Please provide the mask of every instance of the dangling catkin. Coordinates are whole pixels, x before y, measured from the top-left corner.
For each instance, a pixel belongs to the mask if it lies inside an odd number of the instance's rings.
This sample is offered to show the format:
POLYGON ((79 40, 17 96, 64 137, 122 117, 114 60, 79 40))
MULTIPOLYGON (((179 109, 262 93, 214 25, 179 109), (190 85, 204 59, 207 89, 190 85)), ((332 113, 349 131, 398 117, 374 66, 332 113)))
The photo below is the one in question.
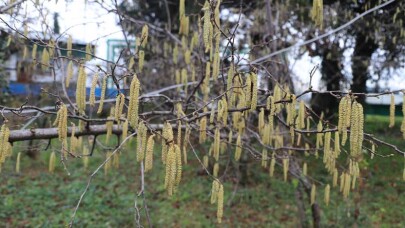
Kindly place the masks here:
POLYGON ((70 35, 68 36, 67 45, 67 57, 71 57, 72 55, 72 36, 70 35))
POLYGON ((108 77, 106 74, 103 78, 102 87, 101 93, 99 106, 98 109, 97 114, 101 114, 102 110, 103 112, 103 107, 105 96, 107 85, 107 77, 108 77))
POLYGON ((27 58, 28 54, 28 49, 26 45, 24 45, 23 54, 23 55, 22 59, 25 60, 27 58))
POLYGON ((324 199, 324 201, 327 207, 329 205, 330 197, 330 186, 328 183, 325 188, 324 199))
POLYGON ((210 19, 211 21, 210 14, 210 6, 209 1, 205 1, 205 3, 202 10, 204 11, 203 22, 203 39, 204 45, 206 49, 205 53, 206 52, 210 49, 211 41, 209 38, 210 38, 210 28, 211 24, 210 19))
POLYGON ((205 116, 201 118, 200 122, 199 137, 199 141, 200 143, 204 143, 206 140, 207 120, 206 116, 205 116))
POLYGON ((213 170, 213 175, 214 177, 218 177, 219 167, 219 165, 217 161, 214 165, 213 170))
POLYGON ((182 165, 181 154, 181 150, 179 146, 177 145, 175 145, 175 153, 176 159, 175 157, 176 167, 176 171, 175 186, 177 187, 180 183, 182 176, 182 165))
POLYGON ((289 159, 288 157, 284 157, 282 160, 283 168, 283 174, 284 180, 286 183, 288 174, 289 166, 289 159))
POLYGON ((55 166, 56 156, 54 151, 52 151, 50 155, 49 162, 49 172, 52 173, 54 172, 55 168, 55 166))
POLYGON ((153 160, 154 142, 154 136, 156 135, 150 135, 147 142, 146 152, 145 163, 145 172, 146 172, 152 169, 153 165, 153 160))
POLYGON ((37 58, 37 44, 34 44, 33 47, 31 55, 33 61, 35 61, 37 58))
POLYGON ((62 104, 59 109, 57 114, 57 118, 54 123, 54 125, 58 124, 58 132, 59 140, 62 141, 66 139, 67 137, 67 108, 65 104, 62 104))
POLYGON ((138 124, 138 119, 139 119, 138 115, 139 107, 139 101, 140 83, 138 79, 136 74, 134 74, 130 87, 130 94, 128 112, 128 118, 127 116, 128 122, 129 122, 131 127, 136 128, 138 124))
POLYGON ((18 152, 16 163, 16 173, 20 173, 20 164, 21 156, 21 152, 18 152))
POLYGON ((79 111, 79 113, 84 114, 85 110, 86 102, 86 80, 87 76, 83 65, 82 64, 79 68, 79 73, 77 82, 76 93, 76 99, 77 107, 79 111))
POLYGON ((219 185, 220 185, 219 181, 215 180, 214 180, 212 184, 211 194, 210 203, 213 204, 217 202, 218 197, 219 185))
POLYGON ((149 25, 145 24, 142 29, 141 36, 141 46, 144 48, 146 45, 148 41, 148 34, 149 36, 148 31, 149 31, 148 26, 149 25))
POLYGON ((119 93, 121 94, 117 95, 116 100, 114 117, 117 122, 118 122, 121 117, 123 110, 125 102, 125 95, 123 93, 119 93))
POLYGON ((272 157, 270 162, 269 171, 269 176, 271 177, 275 176, 274 175, 275 164, 276 164, 274 152, 273 151, 272 157))
POLYGON ((395 98, 393 93, 391 93, 390 100, 390 111, 389 122, 389 126, 390 128, 394 127, 395 123, 395 98))
POLYGON ((311 207, 315 202, 316 198, 316 185, 314 184, 312 184, 311 191, 310 199, 310 203, 311 207))
POLYGON ((95 91, 98 80, 98 75, 99 77, 98 71, 93 77, 90 91, 89 102, 90 106, 94 107, 95 103, 95 91))
POLYGON ((336 187, 337 186, 338 178, 338 172, 337 168, 335 168, 333 174, 333 185, 331 186, 336 187))
POLYGON ((304 176, 307 176, 307 164, 308 163, 304 162, 303 167, 303 171, 302 171, 304 176))
POLYGON ((145 54, 143 50, 140 50, 139 53, 138 66, 139 72, 142 72, 144 64, 144 62, 145 54))
POLYGON ((221 223, 222 221, 223 213, 223 209, 224 193, 224 188, 222 184, 219 185, 217 200, 217 217, 218 223, 221 223))
POLYGON ((85 51, 86 52, 85 59, 86 61, 90 61, 92 57, 92 47, 90 43, 89 42, 86 46, 85 51))
POLYGON ((44 48, 42 52, 41 63, 41 69, 44 71, 48 69, 49 65, 50 58, 49 53, 47 49, 48 48, 44 48))
POLYGON ((242 145, 241 136, 239 133, 237 139, 236 143, 235 156, 235 161, 239 161, 241 156, 242 150, 242 145))
POLYGON ((352 105, 351 119, 351 124, 350 131, 351 129, 350 138, 350 155, 354 157, 358 157, 361 153, 362 149, 363 137, 363 133, 364 119, 363 108, 361 104, 356 101, 354 101, 352 105))
POLYGON ((141 121, 137 130, 137 161, 140 162, 144 159, 145 153, 145 151, 147 128, 143 121, 142 123, 141 121))
POLYGON ((65 84, 66 88, 68 88, 71 80, 73 76, 73 62, 71 61, 70 60, 67 67, 67 71, 65 84))

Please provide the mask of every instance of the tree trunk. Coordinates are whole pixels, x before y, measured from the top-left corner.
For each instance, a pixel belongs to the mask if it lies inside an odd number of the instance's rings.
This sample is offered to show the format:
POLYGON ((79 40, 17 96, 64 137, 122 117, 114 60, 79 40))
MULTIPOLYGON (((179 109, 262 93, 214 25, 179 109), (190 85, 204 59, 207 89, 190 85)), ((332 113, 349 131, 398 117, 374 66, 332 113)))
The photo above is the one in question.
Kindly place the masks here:
MULTIPOLYGON (((368 68, 370 62, 371 56, 378 47, 372 39, 367 39, 365 35, 361 33, 358 33, 356 39, 356 43, 353 55, 352 62, 352 67, 353 81, 351 87, 352 92, 359 93, 367 93, 366 83, 369 77, 368 68)), ((365 96, 359 96, 357 100, 364 105, 365 100, 365 96)))
MULTIPOLYGON (((322 61, 320 71, 322 75, 321 79, 325 84, 327 91, 335 91, 340 90, 340 83, 344 78, 344 77, 341 71, 341 63, 342 55, 339 49, 338 44, 332 44, 332 48, 329 49, 325 49, 322 55, 322 61)), ((319 115, 323 112, 326 118, 330 117, 337 113, 338 105, 338 101, 335 97, 330 94, 313 94, 311 102, 311 105, 314 111, 319 115)))

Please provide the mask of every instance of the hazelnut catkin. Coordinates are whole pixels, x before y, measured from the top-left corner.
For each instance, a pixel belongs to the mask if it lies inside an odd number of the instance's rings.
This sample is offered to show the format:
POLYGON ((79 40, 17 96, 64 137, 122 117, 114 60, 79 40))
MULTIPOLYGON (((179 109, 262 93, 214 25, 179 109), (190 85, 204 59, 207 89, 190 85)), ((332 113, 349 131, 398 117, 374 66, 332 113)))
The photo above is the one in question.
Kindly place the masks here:
POLYGON ((391 93, 390 100, 390 110, 389 114, 390 112, 389 119, 389 126, 390 128, 394 127, 395 123, 395 98, 393 93, 391 93))
POLYGON ((330 197, 330 186, 328 183, 325 188, 324 199, 325 204, 328 206, 329 205, 330 197))
POLYGON ((310 205, 313 205, 315 203, 316 197, 316 185, 314 184, 312 184, 311 190, 310 201, 310 205))
POLYGON ((50 173, 53 173, 55 169, 55 166, 56 156, 54 151, 52 151, 50 155, 49 162, 49 169, 48 169, 50 173))
POLYGON ((153 160, 154 142, 154 136, 156 135, 153 135, 149 136, 147 143, 145 159, 145 172, 147 172, 152 169, 153 165, 153 160))
POLYGON ((239 133, 237 139, 236 143, 235 156, 235 161, 239 161, 241 156, 242 150, 242 145, 241 136, 239 133))
POLYGON ((95 90, 97 85, 99 73, 97 72, 93 77, 90 91, 89 102, 90 106, 94 107, 95 103, 95 90))
POLYGON ((107 77, 109 76, 105 75, 103 78, 102 84, 102 88, 100 97, 100 101, 98 109, 97 114, 101 114, 103 110, 103 107, 105 96, 107 85, 107 77))
POLYGON ((222 221, 223 213, 223 209, 224 193, 224 188, 222 184, 219 185, 217 200, 217 217, 218 223, 221 223, 222 221))
POLYGON ((145 54, 143 50, 140 50, 139 53, 138 66, 139 72, 142 72, 144 64, 144 62, 145 54))
POLYGON ((132 128, 136 128, 138 125, 138 121, 139 119, 138 115, 139 107, 139 103, 140 83, 138 79, 136 74, 134 74, 131 82, 130 89, 130 96, 129 101, 128 114, 127 118, 129 123, 132 128))

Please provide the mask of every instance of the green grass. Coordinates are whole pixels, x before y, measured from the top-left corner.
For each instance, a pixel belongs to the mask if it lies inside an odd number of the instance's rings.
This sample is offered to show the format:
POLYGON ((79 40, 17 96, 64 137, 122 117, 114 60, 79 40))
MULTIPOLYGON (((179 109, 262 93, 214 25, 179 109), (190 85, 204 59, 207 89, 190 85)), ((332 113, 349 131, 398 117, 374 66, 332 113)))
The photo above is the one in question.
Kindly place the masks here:
MULTIPOLYGON (((50 174, 47 170, 50 151, 42 151, 38 159, 33 160, 24 155, 28 143, 20 143, 15 146, 13 156, 7 160, 0 175, 0 226, 21 227, 59 227, 67 224, 78 200, 86 185, 89 175, 105 158, 105 150, 96 150, 90 161, 89 169, 85 170, 80 159, 69 159, 67 165, 71 175, 68 175, 59 162, 54 174, 50 174), (15 174, 14 168, 17 151, 23 152, 21 167, 21 174, 15 174)), ((405 184, 402 180, 402 172, 404 165, 404 158, 397 155, 384 158, 377 156, 371 161, 369 154, 365 154, 361 165, 363 169, 356 189, 351 192, 348 199, 344 199, 334 188, 331 192, 331 203, 327 208, 322 201, 324 188, 319 184, 317 193, 322 212, 321 219, 323 227, 367 226, 376 227, 405 227, 405 184)), ((225 199, 223 227, 295 227, 299 224, 297 204, 295 197, 296 180, 282 181, 282 169, 276 166, 276 177, 271 179, 266 170, 260 167, 260 162, 255 161, 246 164, 247 174, 243 183, 239 183, 234 171, 238 164, 230 162, 228 175, 225 179, 225 199)), ((212 180, 204 173, 191 151, 189 155, 190 161, 184 168, 184 175, 177 193, 171 198, 167 197, 164 187, 164 168, 160 161, 160 152, 156 152, 153 170, 145 175, 145 196, 152 224, 156 227, 208 227, 219 226, 216 222, 216 205, 211 205, 209 201, 212 180)), ((143 206, 143 199, 136 197, 140 190, 140 168, 135 158, 135 151, 132 144, 128 150, 122 152, 119 169, 113 169, 106 176, 103 169, 95 176, 76 216, 76 227, 133 227, 135 223, 135 214, 134 203, 136 198, 141 215, 141 224, 148 225, 143 206)), ((389 129, 387 117, 372 116, 366 118, 365 131, 396 145, 403 150, 405 143, 399 130, 400 120, 399 118, 394 129, 389 129)), ((324 183, 331 183, 331 178, 326 173, 321 159, 309 158, 308 173, 324 183)), ((395 152, 385 147, 378 147, 378 153, 385 156, 395 152)), ((304 198, 307 217, 310 221, 309 199, 305 194, 304 198)), ((222 156, 220 172, 223 172, 227 163, 227 155, 222 156)), ((48 142, 40 141, 35 146, 42 150, 48 142)), ((341 164, 346 165, 343 158, 341 164)))

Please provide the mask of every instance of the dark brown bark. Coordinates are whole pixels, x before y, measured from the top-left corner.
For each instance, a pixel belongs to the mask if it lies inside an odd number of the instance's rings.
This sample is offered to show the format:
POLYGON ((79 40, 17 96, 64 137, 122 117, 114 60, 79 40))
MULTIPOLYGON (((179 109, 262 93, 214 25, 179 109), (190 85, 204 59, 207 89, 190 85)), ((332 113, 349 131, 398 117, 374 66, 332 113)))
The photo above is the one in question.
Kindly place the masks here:
MULTIPOLYGON (((369 78, 368 67, 370 63, 371 56, 378 47, 372 39, 367 39, 367 36, 359 32, 356 37, 356 44, 353 55, 352 62, 352 67, 353 81, 351 87, 352 92, 363 93, 367 92, 366 83, 369 78)), ((364 104, 365 100, 365 96, 360 96, 357 100, 364 104)))

